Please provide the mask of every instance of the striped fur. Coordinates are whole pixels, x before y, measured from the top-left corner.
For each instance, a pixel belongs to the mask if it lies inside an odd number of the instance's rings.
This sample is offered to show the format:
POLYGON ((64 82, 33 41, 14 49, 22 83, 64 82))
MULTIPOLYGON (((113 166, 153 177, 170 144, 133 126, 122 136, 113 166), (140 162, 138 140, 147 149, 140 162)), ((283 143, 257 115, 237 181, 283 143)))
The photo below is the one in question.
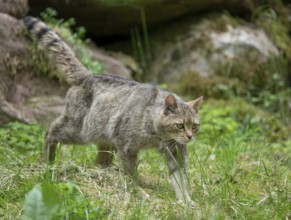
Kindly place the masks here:
POLYGON ((47 27, 45 23, 36 18, 28 16, 23 19, 26 29, 35 37, 36 37, 39 43, 44 49, 46 51, 54 58, 56 65, 57 69, 62 73, 66 81, 71 85, 77 85, 81 83, 84 79, 86 77, 90 74, 88 70, 82 65, 76 57, 74 53, 69 46, 64 43, 57 34, 47 27))
POLYGON ((47 133, 43 153, 43 158, 50 161, 54 161, 57 143, 72 144, 98 143, 99 151, 97 158, 97 164, 107 167, 112 161, 114 151, 118 151, 123 170, 136 178, 137 155, 140 149, 147 147, 155 147, 167 158, 170 178, 178 199, 192 203, 187 187, 187 182, 183 172, 187 170, 187 154, 186 145, 195 135, 199 128, 198 109, 202 101, 202 97, 186 103, 178 96, 170 93, 150 84, 144 84, 120 77, 105 74, 92 76, 79 62, 70 48, 51 30, 41 21, 32 17, 26 17, 24 21, 26 28, 38 39, 39 43, 55 57, 57 68, 61 71, 68 82, 73 85, 67 93, 65 111, 51 125, 47 133))

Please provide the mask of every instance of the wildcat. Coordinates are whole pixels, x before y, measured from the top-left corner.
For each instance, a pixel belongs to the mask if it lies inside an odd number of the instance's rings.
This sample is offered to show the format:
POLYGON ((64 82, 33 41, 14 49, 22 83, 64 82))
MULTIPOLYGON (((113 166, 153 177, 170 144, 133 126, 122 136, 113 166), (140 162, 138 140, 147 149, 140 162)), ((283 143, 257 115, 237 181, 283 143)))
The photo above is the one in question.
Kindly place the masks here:
POLYGON ((179 201, 193 204, 188 192, 186 179, 187 165, 187 143, 192 140, 199 128, 198 110, 203 98, 201 97, 189 102, 185 102, 176 95, 160 89, 153 85, 140 83, 124 78, 107 74, 93 75, 80 63, 71 49, 61 39, 58 35, 51 30, 41 20, 27 15, 23 20, 25 26, 29 33, 37 38, 39 43, 54 59, 57 69, 62 73, 64 78, 71 86, 66 96, 66 103, 64 112, 53 122, 47 132, 42 154, 43 159, 50 162, 54 160, 58 143, 69 144, 81 144, 96 143, 99 149, 96 161, 100 166, 109 166, 113 159, 113 150, 117 150, 124 171, 136 179, 137 157, 139 150, 148 147, 156 147, 161 154, 165 155, 169 169, 169 177, 179 201))

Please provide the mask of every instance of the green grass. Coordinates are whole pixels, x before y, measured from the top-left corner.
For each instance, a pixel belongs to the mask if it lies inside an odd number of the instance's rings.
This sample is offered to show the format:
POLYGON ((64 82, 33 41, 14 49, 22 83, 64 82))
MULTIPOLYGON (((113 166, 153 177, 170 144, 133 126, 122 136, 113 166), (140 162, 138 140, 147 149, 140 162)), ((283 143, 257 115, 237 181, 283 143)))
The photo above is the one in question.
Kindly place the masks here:
POLYGON ((275 139, 266 132, 266 128, 272 129, 268 123, 269 113, 261 114, 255 122, 247 119, 252 117, 251 106, 239 100, 246 110, 237 107, 237 101, 230 102, 218 101, 208 101, 201 110, 201 117, 202 125, 196 142, 189 145, 189 171, 188 178, 191 197, 197 203, 197 207, 193 209, 176 203, 175 194, 167 178, 167 167, 158 153, 154 150, 141 151, 138 169, 140 185, 134 184, 118 170, 119 166, 118 156, 114 161, 114 165, 107 169, 102 169, 95 166, 94 162, 97 151, 95 146, 61 146, 58 150, 56 162, 50 166, 40 163, 40 154, 45 133, 44 129, 38 125, 26 125, 15 122, 0 130, 0 219, 17 219, 32 216, 47 216, 42 219, 291 219, 291 138, 287 136, 275 139))

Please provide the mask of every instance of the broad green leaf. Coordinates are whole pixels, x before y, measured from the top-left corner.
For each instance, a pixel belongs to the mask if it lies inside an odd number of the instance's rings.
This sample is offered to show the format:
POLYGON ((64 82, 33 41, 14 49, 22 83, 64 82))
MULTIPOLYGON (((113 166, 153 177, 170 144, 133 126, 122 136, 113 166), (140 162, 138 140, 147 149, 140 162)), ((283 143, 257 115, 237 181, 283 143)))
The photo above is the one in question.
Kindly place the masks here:
POLYGON ((22 217, 23 220, 49 220, 53 218, 56 214, 58 209, 58 198, 56 193, 52 185, 48 183, 43 183, 42 185, 38 185, 33 188, 28 194, 26 197, 24 207, 24 213, 22 217))
POLYGON ((58 209, 59 205, 58 197, 55 191, 53 186, 50 184, 45 182, 45 183, 42 184, 42 190, 43 202, 45 206, 46 215, 49 216, 53 217, 56 213, 58 209))
POLYGON ((28 193, 25 200, 24 209, 24 213, 22 217, 23 220, 36 220, 40 219, 44 220, 48 219, 45 212, 45 207, 43 202, 42 193, 39 185, 37 185, 28 193))

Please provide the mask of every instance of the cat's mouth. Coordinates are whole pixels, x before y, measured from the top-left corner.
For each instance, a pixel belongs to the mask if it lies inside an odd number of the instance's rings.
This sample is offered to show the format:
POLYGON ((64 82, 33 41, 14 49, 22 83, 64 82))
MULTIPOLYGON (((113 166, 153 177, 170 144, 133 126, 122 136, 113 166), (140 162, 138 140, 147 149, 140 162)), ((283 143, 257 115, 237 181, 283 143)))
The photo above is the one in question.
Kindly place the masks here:
POLYGON ((184 145, 189 143, 190 142, 192 141, 190 140, 187 140, 183 141, 176 141, 184 145))
POLYGON ((179 137, 172 135, 168 136, 166 136, 164 140, 166 143, 175 144, 180 144, 184 145, 189 143, 194 140, 194 137, 188 138, 183 137, 179 137))
POLYGON ((184 145, 190 143, 193 139, 194 138, 188 139, 187 139, 178 138, 174 140, 179 143, 184 145))

